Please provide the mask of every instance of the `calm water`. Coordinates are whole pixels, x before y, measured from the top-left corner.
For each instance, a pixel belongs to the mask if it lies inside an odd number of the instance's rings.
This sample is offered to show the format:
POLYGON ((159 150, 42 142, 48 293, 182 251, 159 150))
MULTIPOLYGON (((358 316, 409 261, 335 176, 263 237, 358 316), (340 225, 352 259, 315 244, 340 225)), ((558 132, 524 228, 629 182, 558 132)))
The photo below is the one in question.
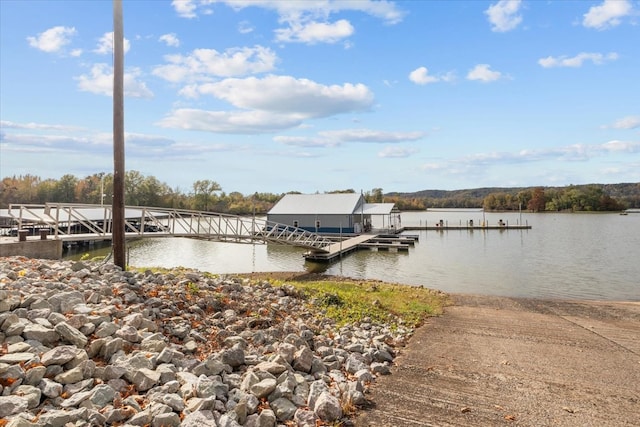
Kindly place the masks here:
POLYGON ((419 242, 408 252, 360 251, 349 254, 340 261, 329 265, 304 262, 303 249, 277 245, 255 245, 220 243, 181 238, 140 240, 129 244, 129 264, 135 266, 185 266, 215 273, 230 273, 276 271, 313 271, 429 287, 444 291, 506 296, 620 300, 640 300, 640 214, 552 214, 486 213, 477 211, 402 212, 403 226, 433 224, 441 218, 450 225, 464 224, 471 219, 478 225, 484 220, 494 225, 501 219, 511 224, 521 223, 533 226, 531 230, 420 231, 406 232, 419 235, 419 242))

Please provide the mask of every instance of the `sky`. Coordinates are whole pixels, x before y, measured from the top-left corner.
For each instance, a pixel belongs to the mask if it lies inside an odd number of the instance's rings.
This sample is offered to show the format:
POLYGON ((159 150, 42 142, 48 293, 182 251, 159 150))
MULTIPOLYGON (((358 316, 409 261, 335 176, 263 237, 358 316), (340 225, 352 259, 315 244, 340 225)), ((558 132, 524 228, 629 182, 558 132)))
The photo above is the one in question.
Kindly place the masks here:
MULTIPOLYGON (((257 0, 124 0, 125 166, 188 194, 196 180, 215 180, 225 192, 312 193, 346 189, 409 192, 431 189, 451 190, 484 187, 564 186, 574 184, 640 182, 640 0, 559 1, 527 0, 477 1, 257 0)), ((46 179, 71 174, 80 178, 113 170, 113 1, 0 0, 0 177, 31 174, 46 179)))

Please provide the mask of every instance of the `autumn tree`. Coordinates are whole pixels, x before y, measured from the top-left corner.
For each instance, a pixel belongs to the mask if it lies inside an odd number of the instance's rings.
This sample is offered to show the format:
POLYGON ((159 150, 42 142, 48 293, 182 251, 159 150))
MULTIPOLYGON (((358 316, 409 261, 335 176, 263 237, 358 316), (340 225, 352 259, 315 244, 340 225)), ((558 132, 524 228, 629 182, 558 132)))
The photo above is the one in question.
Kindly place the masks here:
POLYGON ((528 209, 534 212, 540 212, 545 210, 546 203, 545 192, 543 187, 535 187, 532 193, 532 197, 527 204, 527 209, 528 209))
POLYGON ((194 209, 208 211, 210 206, 215 203, 215 192, 221 191, 221 187, 217 182, 210 180, 198 180, 193 183, 194 199, 194 209))

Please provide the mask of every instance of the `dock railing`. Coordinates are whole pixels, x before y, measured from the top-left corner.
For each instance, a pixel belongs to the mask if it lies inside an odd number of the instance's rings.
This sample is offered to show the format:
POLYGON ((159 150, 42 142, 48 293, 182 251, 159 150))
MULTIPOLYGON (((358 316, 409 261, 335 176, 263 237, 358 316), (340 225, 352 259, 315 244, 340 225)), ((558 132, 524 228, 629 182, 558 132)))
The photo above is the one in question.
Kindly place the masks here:
MULTIPOLYGON (((186 237, 242 243, 262 243, 273 242, 308 248, 318 251, 327 251, 333 241, 321 235, 294 227, 269 221, 261 218, 179 209, 135 206, 125 206, 125 236, 130 237, 186 237)), ((10 204, 8 214, 17 224, 18 229, 29 227, 41 227, 50 228, 53 238, 66 241, 83 240, 111 240, 112 224, 112 215, 111 206, 103 205, 54 203, 44 204, 10 204)))

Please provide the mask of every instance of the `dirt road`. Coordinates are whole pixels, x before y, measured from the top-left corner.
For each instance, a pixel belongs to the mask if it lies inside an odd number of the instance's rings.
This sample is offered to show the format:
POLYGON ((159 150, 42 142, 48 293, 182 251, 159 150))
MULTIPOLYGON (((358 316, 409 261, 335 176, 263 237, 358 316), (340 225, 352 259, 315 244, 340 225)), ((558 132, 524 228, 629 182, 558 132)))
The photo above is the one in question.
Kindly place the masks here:
POLYGON ((417 331, 407 347, 402 350, 391 375, 377 379, 369 394, 376 406, 357 416, 356 426, 392 426, 396 427, 435 426, 640 426, 640 303, 546 301, 463 295, 454 295, 455 305, 448 308, 443 316, 432 319, 417 331))

